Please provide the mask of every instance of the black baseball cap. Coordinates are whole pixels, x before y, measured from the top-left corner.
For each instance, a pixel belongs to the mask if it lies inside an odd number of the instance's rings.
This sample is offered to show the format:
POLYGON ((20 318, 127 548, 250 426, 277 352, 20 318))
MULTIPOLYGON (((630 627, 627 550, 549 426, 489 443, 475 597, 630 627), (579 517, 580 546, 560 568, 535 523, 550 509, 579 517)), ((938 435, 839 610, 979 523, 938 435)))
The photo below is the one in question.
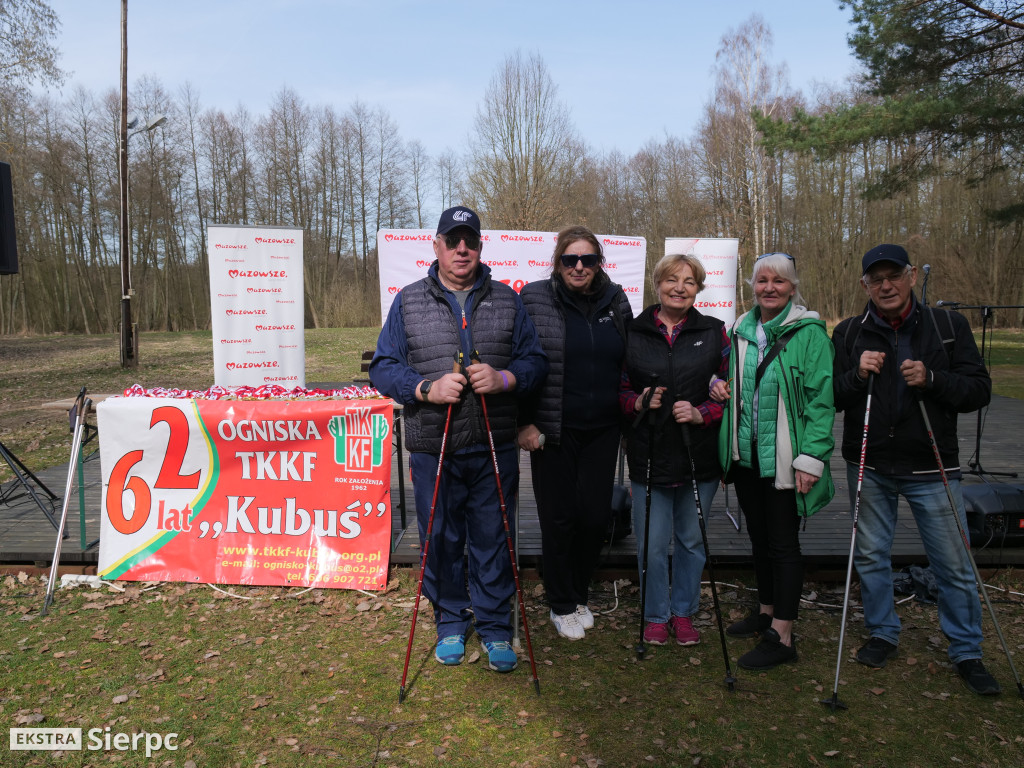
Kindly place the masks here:
POLYGON ((862 273, 866 274, 872 266, 879 262, 886 261, 891 262, 900 267, 905 267, 911 264, 906 250, 901 246, 894 244, 879 244, 864 254, 862 261, 862 273))
POLYGON ((446 234, 452 230, 459 227, 467 227, 472 230, 479 236, 481 232, 480 220, 476 213, 467 207, 463 206, 455 206, 444 211, 440 217, 437 229, 436 234, 441 235, 446 234))

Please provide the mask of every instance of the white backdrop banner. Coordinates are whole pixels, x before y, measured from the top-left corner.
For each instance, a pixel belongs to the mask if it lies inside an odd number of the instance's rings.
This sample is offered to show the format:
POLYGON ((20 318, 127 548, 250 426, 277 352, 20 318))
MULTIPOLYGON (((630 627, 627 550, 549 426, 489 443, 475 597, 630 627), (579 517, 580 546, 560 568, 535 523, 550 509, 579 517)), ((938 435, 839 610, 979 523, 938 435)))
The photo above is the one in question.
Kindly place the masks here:
POLYGON ((693 255, 701 262, 706 272, 705 289, 698 295, 695 306, 701 313, 719 318, 726 324, 726 329, 731 328, 736 318, 738 239, 732 238, 693 238, 671 237, 665 240, 665 255, 693 255))
MULTIPOLYGON (((481 258, 492 269, 492 278, 508 284, 519 292, 526 283, 550 277, 551 260, 558 233, 515 231, 483 230, 483 247, 481 258)), ((380 282, 381 324, 385 320, 394 298, 403 287, 424 277, 435 258, 432 247, 434 230, 383 229, 377 235, 380 282)), ((605 235, 596 235, 603 248, 606 262, 604 268, 612 280, 622 286, 635 316, 642 310, 646 261, 646 238, 605 235)))
POLYGON ((215 383, 227 387, 278 384, 289 388, 305 386, 303 250, 303 229, 281 227, 210 225, 208 231, 211 301, 211 314, 215 383))

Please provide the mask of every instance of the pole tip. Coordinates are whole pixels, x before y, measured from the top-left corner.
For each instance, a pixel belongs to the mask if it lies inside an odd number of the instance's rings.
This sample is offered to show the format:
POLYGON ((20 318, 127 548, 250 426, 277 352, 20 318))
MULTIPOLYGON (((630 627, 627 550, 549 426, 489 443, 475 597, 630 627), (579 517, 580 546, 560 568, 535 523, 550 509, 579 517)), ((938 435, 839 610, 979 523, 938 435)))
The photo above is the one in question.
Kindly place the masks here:
POLYGON ((400 686, 399 697, 399 704, 403 703, 405 695, 405 690, 404 686, 400 686))
POLYGON ((847 705, 837 698, 836 693, 830 698, 819 700, 819 703, 830 708, 834 712, 837 710, 846 710, 848 709, 847 705))
POLYGON ((533 681, 534 686, 535 690, 537 696, 540 696, 540 690, 539 679, 535 677, 533 681))

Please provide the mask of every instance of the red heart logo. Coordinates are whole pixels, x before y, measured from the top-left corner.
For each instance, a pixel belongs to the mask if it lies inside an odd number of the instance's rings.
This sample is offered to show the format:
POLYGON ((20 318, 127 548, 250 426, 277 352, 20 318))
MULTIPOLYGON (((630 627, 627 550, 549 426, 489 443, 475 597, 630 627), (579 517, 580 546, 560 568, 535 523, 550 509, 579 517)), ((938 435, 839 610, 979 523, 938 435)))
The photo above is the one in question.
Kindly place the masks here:
POLYGON ((393 295, 397 293, 399 289, 395 286, 389 286, 388 290, 389 294, 393 295))
POLYGON ((231 269, 233 270, 229 270, 228 274, 230 278, 237 278, 240 272, 236 269, 231 269))

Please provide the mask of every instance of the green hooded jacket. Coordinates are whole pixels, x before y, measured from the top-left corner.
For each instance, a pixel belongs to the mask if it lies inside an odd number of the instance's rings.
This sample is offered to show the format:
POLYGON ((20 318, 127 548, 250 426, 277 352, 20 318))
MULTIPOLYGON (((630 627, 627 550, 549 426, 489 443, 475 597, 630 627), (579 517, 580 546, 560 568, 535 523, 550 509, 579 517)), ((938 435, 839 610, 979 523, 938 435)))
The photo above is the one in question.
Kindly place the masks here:
MULTIPOLYGON (((832 430, 835 415, 832 384, 833 348, 824 324, 817 314, 799 305, 790 304, 782 322, 768 329, 768 350, 782 334, 797 327, 787 345, 768 367, 778 387, 774 441, 764 439, 772 430, 760 429, 758 451, 765 459, 758 462, 762 468, 774 467, 775 488, 782 490, 795 488, 795 471, 800 470, 820 478, 807 494, 796 493, 798 514, 809 517, 833 499, 835 491, 829 464, 834 445, 832 430)), ((756 355, 756 329, 760 309, 756 308, 737 319, 730 334, 732 349, 729 366, 733 398, 726 402, 719 439, 719 460, 727 477, 733 463, 740 461, 742 440, 742 455, 750 458, 750 430, 739 431, 740 408, 752 408, 752 381, 744 381, 744 361, 749 348, 756 355)))

